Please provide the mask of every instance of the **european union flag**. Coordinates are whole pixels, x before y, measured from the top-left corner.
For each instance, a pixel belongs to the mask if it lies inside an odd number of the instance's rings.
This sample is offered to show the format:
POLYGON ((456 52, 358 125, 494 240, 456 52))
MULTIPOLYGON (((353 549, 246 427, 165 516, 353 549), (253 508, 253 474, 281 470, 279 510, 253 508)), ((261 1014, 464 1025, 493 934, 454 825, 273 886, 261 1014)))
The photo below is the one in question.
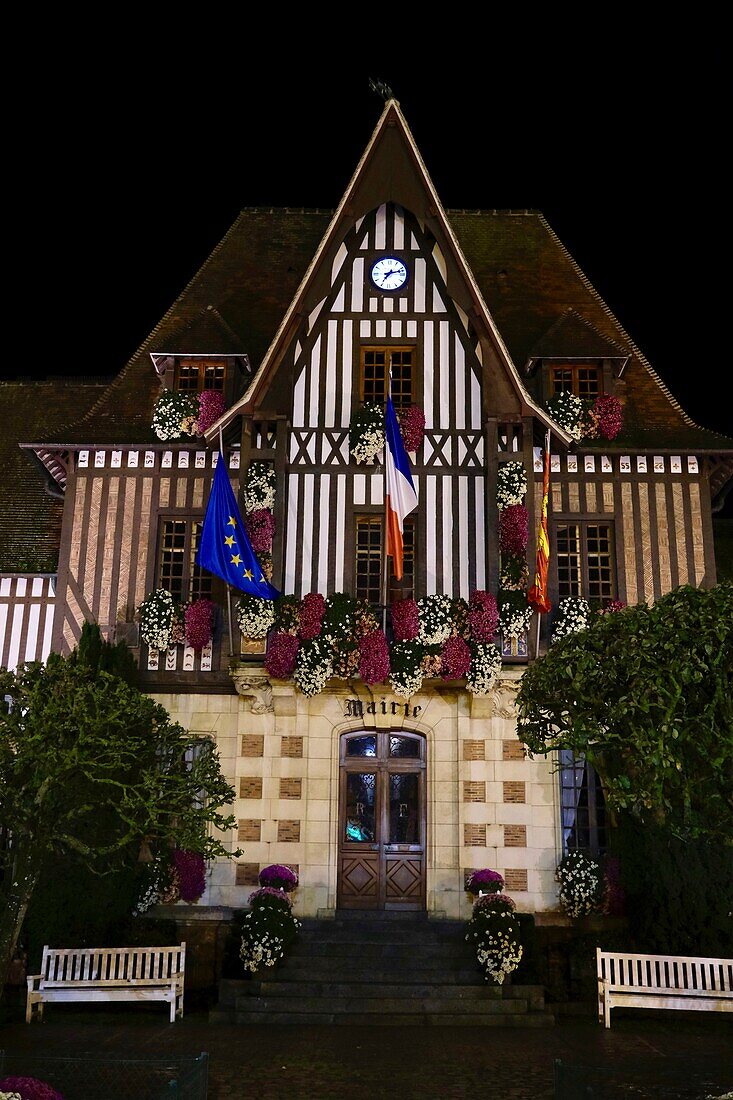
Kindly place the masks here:
POLYGON ((266 579, 247 535, 229 479, 223 454, 220 451, 196 557, 197 564, 218 576, 240 591, 266 599, 275 600, 280 594, 266 579))

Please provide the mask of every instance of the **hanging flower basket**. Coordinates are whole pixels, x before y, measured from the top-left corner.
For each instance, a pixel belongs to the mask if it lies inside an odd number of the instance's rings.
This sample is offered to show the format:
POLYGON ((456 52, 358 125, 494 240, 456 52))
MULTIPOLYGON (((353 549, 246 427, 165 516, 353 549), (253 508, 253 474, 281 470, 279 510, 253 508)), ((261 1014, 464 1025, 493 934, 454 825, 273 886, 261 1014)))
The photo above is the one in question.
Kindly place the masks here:
POLYGON ((217 390, 203 390, 198 397, 198 413, 195 427, 198 434, 203 435, 226 411, 226 405, 223 393, 217 390))
POLYGON ((389 676, 390 668, 389 650, 386 637, 380 629, 361 638, 359 645, 359 658, 358 671, 363 682, 368 686, 385 682, 389 676))
POLYGON ((569 596, 560 601, 552 632, 553 642, 571 634, 585 630, 589 627, 592 615, 590 604, 584 598, 576 596, 569 596))
POLYGON ((303 694, 308 697, 314 696, 322 691, 333 673, 333 652, 331 646, 317 638, 302 642, 298 650, 295 669, 293 675, 294 681, 303 694))
POLYGON ((394 641, 409 641, 418 637, 420 627, 419 612, 417 602, 411 598, 393 602, 390 609, 394 641))
POLYGON ((551 398, 548 402, 547 409, 553 420, 576 441, 580 441, 586 433, 585 418, 585 407, 581 398, 569 391, 562 391, 551 398))
POLYGON ((210 600, 203 598, 192 603, 185 608, 185 639, 187 644, 192 647, 198 653, 212 641, 216 609, 216 605, 210 600))
POLYGON ((402 698, 409 699, 421 689, 423 680, 422 662, 423 656, 423 647, 416 641, 408 641, 394 644, 391 651, 391 665, 389 681, 395 694, 402 698))
POLYGON ((452 610, 450 597, 442 595, 430 595, 418 601, 419 621, 419 639, 425 645, 441 645, 450 637, 452 626, 452 610))
POLYGON ((274 517, 268 509, 259 508, 246 513, 244 524, 252 547, 256 554, 266 554, 271 550, 273 538, 275 531, 275 522, 274 517))
POLYGON ((623 427, 623 412, 622 405, 619 399, 613 395, 600 395, 596 399, 593 409, 599 435, 606 440, 614 440, 623 427))
POLYGON ((489 592, 482 590, 475 590, 470 598, 468 615, 469 625, 472 640, 477 643, 490 643, 497 631, 498 625, 498 611, 495 597, 489 592))
POLYGON ((273 511, 275 502, 276 477, 273 466, 265 462, 255 461, 250 463, 244 479, 243 500, 245 511, 249 513, 262 509, 273 511))
POLYGON ((423 444, 425 425, 425 415, 423 409, 416 405, 412 405, 400 411, 397 414, 401 437, 406 451, 411 452, 417 452, 423 444))
POLYGON ((526 593, 517 591, 503 591, 499 592, 499 630, 504 637, 518 637, 527 631, 531 622, 532 608, 528 603, 526 593))
POLYGON ((499 537, 500 549, 503 555, 507 554, 517 556, 523 555, 527 549, 529 529, 529 516, 527 507, 523 504, 508 505, 500 511, 499 522, 499 537))
POLYGON ((171 643, 171 630, 174 617, 175 604, 171 593, 164 589, 159 589, 149 595, 137 609, 139 619, 141 640, 152 650, 166 650, 171 643))
POLYGON ((471 651, 468 644, 461 636, 448 638, 443 648, 441 656, 441 665, 440 674, 444 680, 462 679, 467 675, 471 662, 471 651))
POLYGON ((236 611, 237 624, 244 637, 252 639, 264 639, 275 622, 275 612, 274 601, 251 595, 245 594, 239 600, 236 611))
POLYGON ((199 413, 199 403, 196 395, 166 390, 160 396, 156 402, 153 413, 152 427, 158 439, 162 441, 175 440, 180 438, 184 435, 192 436, 196 434, 195 424, 199 413))
POLYGON ((471 660, 467 675, 467 690, 476 696, 487 696, 495 686, 502 664, 501 654, 494 644, 483 644, 479 643, 471 645, 471 660))
POLYGON ((363 406, 353 412, 349 430, 349 450, 357 463, 366 462, 371 462, 383 448, 385 443, 385 431, 384 410, 377 404, 366 402, 363 406))
POLYGON ((178 876, 180 900, 190 904, 198 901, 204 892, 206 884, 206 866, 204 858, 200 853, 179 849, 173 849, 173 864, 178 876))
POLYGON ((297 656, 300 643, 298 637, 290 633, 276 632, 270 640, 265 661, 265 667, 269 675, 278 679, 287 679, 292 675, 296 666, 297 656))
POLYGON ((500 464, 497 476, 497 506, 501 509, 513 505, 517 505, 522 503, 527 492, 527 478, 523 463, 511 461, 500 464))

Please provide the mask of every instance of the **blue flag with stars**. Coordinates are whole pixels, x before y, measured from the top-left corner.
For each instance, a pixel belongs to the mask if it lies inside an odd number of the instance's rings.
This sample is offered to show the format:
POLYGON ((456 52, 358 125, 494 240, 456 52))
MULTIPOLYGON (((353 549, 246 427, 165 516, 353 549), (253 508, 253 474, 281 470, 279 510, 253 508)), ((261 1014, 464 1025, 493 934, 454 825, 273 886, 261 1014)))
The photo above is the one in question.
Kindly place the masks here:
POLYGON ((280 594, 266 579, 247 535, 229 479, 223 454, 220 451, 195 561, 198 565, 223 579, 230 585, 245 593, 269 600, 275 600, 280 594))

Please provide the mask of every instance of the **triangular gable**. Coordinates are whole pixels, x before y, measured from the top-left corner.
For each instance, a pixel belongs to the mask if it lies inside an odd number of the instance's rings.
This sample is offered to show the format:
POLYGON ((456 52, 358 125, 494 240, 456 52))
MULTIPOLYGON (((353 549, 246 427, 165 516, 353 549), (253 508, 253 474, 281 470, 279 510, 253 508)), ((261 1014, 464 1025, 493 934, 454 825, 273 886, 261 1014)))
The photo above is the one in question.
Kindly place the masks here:
POLYGON ((536 416, 567 444, 571 440, 548 416, 526 390, 463 254, 397 101, 389 100, 341 201, 262 362, 245 394, 206 434, 211 439, 237 415, 253 412, 260 402, 302 320, 320 298, 326 271, 330 272, 346 231, 382 202, 394 202, 409 210, 432 231, 445 256, 449 293, 470 319, 480 337, 487 342, 489 352, 504 370, 508 385, 524 414, 536 416))
POLYGON ((561 358, 569 360, 580 358, 628 358, 632 352, 631 347, 626 348, 603 335, 596 327, 570 307, 559 317, 533 346, 529 355, 529 360, 545 358, 561 358))

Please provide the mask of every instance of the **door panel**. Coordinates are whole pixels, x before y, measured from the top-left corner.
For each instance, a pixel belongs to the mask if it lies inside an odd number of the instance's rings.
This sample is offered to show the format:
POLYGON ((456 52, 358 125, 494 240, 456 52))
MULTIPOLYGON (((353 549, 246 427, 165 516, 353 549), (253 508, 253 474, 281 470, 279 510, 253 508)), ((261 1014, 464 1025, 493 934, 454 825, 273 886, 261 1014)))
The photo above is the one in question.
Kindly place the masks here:
POLYGON ((426 835, 425 744, 420 736, 380 732, 349 734, 342 737, 341 756, 338 874, 338 906, 345 908, 386 908, 423 909, 425 901, 425 839, 426 835))

